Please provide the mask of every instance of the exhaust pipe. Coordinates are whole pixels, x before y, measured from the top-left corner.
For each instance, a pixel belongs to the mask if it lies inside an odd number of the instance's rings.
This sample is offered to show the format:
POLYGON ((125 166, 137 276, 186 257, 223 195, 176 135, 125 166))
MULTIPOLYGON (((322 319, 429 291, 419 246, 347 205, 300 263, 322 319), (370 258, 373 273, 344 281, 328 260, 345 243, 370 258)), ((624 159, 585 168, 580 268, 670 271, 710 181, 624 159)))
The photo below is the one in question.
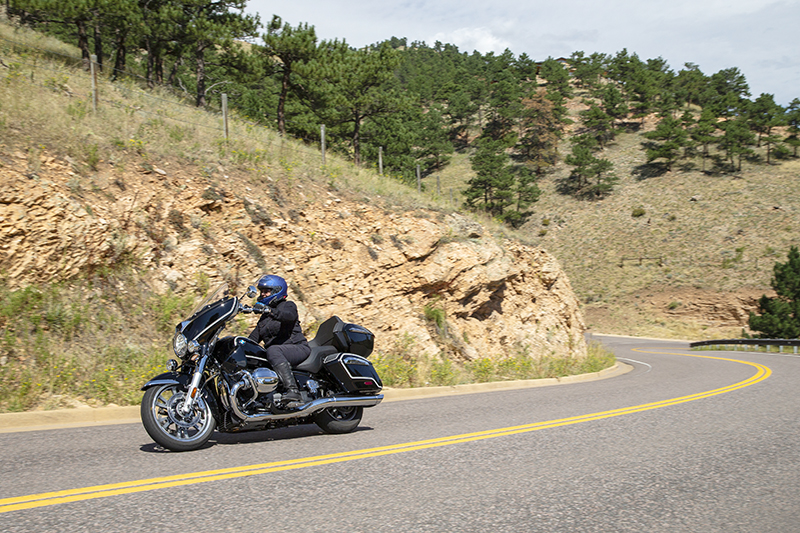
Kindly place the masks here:
POLYGON ((237 383, 228 391, 228 385, 224 384, 228 397, 228 402, 235 415, 247 424, 251 424, 274 420, 303 417, 324 409, 332 407, 371 407, 379 404, 385 398, 382 394, 371 396, 336 396, 321 398, 310 402, 295 410, 285 413, 275 414, 269 413, 250 415, 243 413, 235 397, 241 387, 248 388, 249 383, 243 380, 237 383))

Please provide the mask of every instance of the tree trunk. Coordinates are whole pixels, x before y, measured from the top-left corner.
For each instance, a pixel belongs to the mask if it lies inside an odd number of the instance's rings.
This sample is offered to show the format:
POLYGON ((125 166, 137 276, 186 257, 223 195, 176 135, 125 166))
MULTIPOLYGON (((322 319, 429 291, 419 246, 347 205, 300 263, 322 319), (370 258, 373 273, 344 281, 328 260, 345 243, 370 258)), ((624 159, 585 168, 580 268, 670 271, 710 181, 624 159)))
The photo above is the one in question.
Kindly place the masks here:
POLYGON ((197 86, 196 103, 196 107, 205 107, 207 102, 206 99, 206 68, 204 54, 204 50, 200 44, 198 44, 195 51, 196 71, 196 82, 197 86))
POLYGON ((358 113, 354 113, 354 130, 352 139, 354 152, 354 161, 356 166, 360 166, 360 129, 362 117, 358 113))
POLYGON ((125 43, 127 35, 127 30, 116 29, 115 48, 115 54, 114 71, 112 77, 113 80, 117 80, 125 71, 127 50, 125 43))
POLYGON ((84 20, 79 20, 74 23, 76 23, 78 35, 78 45, 80 49, 85 70, 90 70, 90 57, 91 55, 89 49, 88 36, 86 28, 86 24, 84 20))
POLYGON ((149 89, 153 89, 155 85, 153 78, 154 67, 155 63, 155 52, 153 44, 151 39, 147 37, 146 42, 147 59, 146 66, 146 74, 147 84, 149 89))
POLYGON ((281 91, 279 101, 277 113, 278 129, 280 134, 284 136, 286 132, 285 123, 285 102, 288 94, 290 73, 290 64, 286 64, 283 71, 281 91))

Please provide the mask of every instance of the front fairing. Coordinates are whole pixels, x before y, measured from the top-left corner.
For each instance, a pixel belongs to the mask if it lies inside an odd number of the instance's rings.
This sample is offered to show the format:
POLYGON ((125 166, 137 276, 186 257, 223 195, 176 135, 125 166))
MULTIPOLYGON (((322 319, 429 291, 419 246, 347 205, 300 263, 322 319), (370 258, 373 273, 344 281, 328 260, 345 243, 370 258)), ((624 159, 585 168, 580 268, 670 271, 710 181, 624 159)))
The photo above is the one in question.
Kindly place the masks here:
POLYGON ((189 341, 194 340, 201 344, 209 342, 213 337, 222 327, 229 320, 237 313, 239 306, 239 300, 235 297, 229 296, 225 298, 209 304, 201 308, 189 318, 176 326, 176 333, 180 333, 189 341))

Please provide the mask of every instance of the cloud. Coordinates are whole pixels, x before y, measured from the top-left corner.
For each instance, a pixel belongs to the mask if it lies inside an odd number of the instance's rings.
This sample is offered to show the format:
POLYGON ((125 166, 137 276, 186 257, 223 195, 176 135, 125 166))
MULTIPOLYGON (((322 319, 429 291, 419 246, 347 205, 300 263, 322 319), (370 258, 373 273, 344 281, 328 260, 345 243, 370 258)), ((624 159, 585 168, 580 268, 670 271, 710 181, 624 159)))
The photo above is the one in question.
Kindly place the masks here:
POLYGON ((476 50, 483 54, 493 52, 497 54, 501 53, 507 48, 511 49, 511 42, 496 36, 488 28, 482 27, 476 28, 461 28, 448 32, 440 32, 435 34, 428 43, 432 45, 436 41, 453 44, 457 46, 459 50, 469 52, 476 50))

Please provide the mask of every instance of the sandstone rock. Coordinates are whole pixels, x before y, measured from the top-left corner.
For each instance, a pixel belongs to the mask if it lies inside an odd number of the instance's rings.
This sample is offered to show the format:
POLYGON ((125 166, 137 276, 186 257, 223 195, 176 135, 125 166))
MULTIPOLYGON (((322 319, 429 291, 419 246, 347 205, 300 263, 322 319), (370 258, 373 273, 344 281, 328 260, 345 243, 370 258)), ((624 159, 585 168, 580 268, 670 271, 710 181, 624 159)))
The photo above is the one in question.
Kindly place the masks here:
MULTIPOLYGON (((158 289, 189 290, 202 272, 213 284, 225 280, 238 282, 240 291, 267 271, 287 278, 305 324, 322 321, 333 315, 364 325, 376 333, 376 351, 388 353, 410 339, 418 352, 438 356, 445 344, 464 360, 520 354, 586 356, 583 319, 570 283, 557 261, 544 250, 493 236, 479 224, 460 214, 442 215, 417 209, 414 214, 387 213, 378 207, 333 196, 303 207, 299 213, 270 213, 273 226, 254 225, 244 207, 245 200, 226 196, 225 201, 202 199, 208 187, 200 178, 183 180, 175 189, 162 180, 127 179, 124 194, 115 199, 98 196, 90 202, 71 194, 68 182, 76 179, 55 163, 42 172, 48 187, 34 186, 20 173, 0 167, 0 270, 7 272, 8 283, 15 287, 73 277, 116 261, 123 253, 135 258, 137 269, 158 289), (448 333, 444 338, 423 316, 426 304, 444 310, 448 333), (183 221, 173 215, 175 210, 183 214, 183 221)), ((248 190, 248 204, 270 205, 270 200, 248 190)))

